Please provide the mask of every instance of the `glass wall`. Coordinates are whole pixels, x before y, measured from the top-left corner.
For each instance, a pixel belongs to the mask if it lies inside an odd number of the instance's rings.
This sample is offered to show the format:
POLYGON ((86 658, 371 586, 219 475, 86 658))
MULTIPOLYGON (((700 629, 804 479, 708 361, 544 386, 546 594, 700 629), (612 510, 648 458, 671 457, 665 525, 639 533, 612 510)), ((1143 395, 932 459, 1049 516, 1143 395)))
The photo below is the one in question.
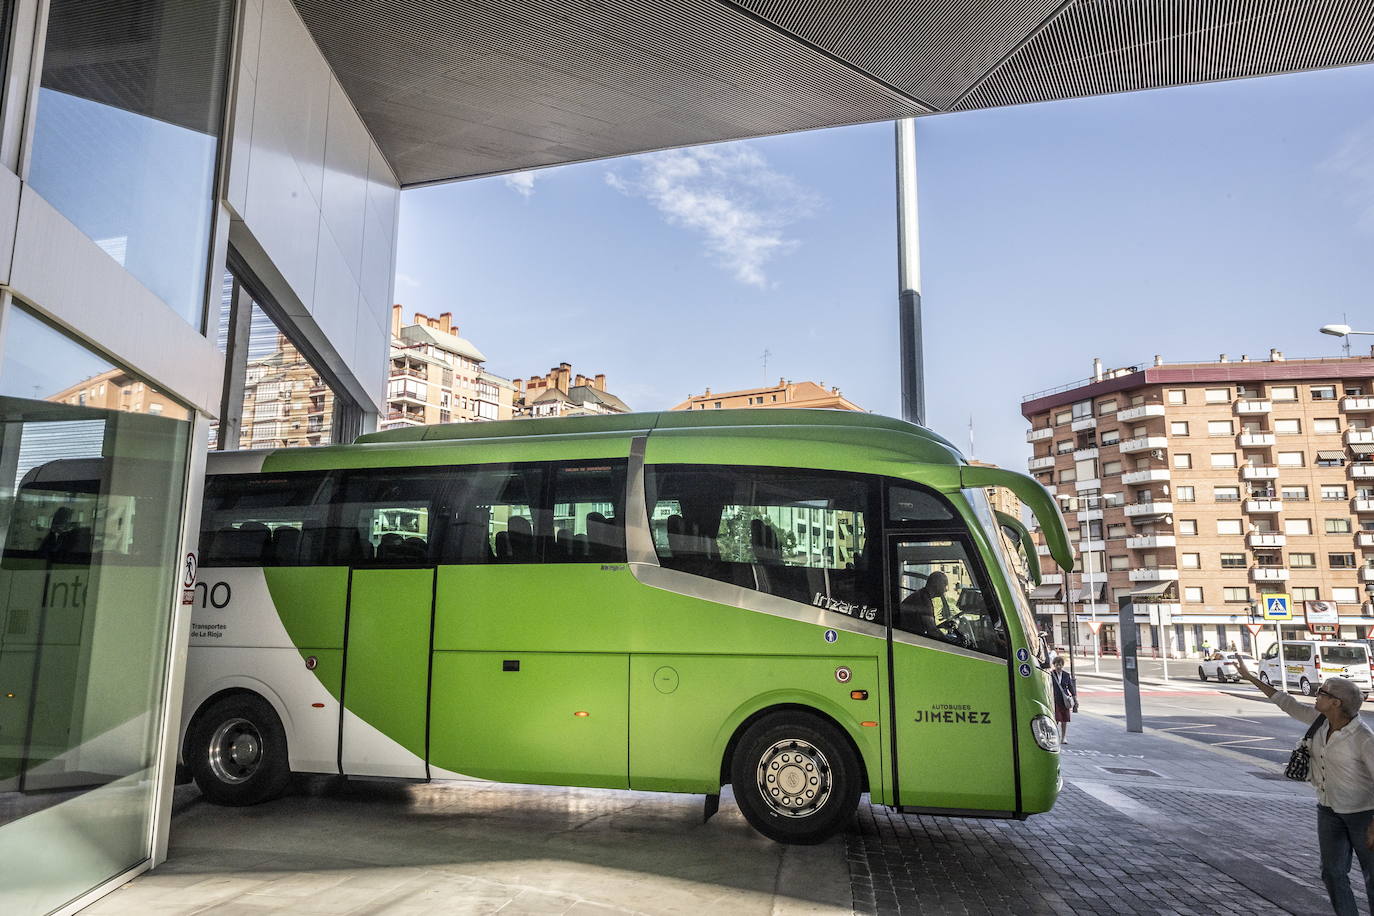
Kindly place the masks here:
POLYGON ((214 179, 223 117, 233 0, 51 0, 29 178, 36 191, 194 327, 201 328, 211 245, 214 179))
POLYGON ((172 601, 191 423, 186 408, 141 379, 96 355, 16 306, 6 313, 0 375, 0 913, 47 913, 148 858, 172 601))

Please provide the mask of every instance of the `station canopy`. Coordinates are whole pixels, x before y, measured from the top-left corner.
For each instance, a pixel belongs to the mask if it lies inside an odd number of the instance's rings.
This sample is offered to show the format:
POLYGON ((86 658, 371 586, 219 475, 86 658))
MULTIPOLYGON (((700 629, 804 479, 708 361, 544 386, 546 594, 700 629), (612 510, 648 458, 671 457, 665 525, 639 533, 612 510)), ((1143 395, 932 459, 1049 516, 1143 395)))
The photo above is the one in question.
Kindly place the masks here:
POLYGON ((405 187, 675 147, 818 128, 1320 68, 1374 61, 1374 5, 1365 0, 864 0, 828 4, 805 0, 383 0, 341 4, 330 0, 294 0, 308 27, 405 187))

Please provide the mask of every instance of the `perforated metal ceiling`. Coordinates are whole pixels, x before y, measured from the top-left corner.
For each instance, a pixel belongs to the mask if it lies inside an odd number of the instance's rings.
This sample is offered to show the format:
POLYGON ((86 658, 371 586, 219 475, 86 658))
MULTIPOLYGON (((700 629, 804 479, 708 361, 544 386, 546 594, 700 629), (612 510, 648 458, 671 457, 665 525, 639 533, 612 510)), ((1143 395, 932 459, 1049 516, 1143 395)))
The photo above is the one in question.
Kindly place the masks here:
POLYGON ((906 0, 635 0, 617 3, 600 0, 293 0, 351 98, 406 186, 685 145, 837 125, 1374 61, 1374 0, 906 0))

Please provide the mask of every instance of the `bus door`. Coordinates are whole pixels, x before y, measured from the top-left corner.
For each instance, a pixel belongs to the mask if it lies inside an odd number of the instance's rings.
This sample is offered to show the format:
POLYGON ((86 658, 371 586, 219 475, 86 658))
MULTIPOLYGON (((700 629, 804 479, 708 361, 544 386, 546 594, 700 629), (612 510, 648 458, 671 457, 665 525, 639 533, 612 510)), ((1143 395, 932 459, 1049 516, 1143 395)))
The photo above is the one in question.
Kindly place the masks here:
POLYGON ((1012 811, 1015 807, 1015 749, 1013 743, 1006 632, 971 542, 960 532, 889 535, 889 556, 895 764, 898 804, 904 807, 977 811, 1012 811))
POLYGON ((401 470, 356 471, 346 477, 338 507, 342 557, 351 567, 345 636, 340 761, 343 774, 427 779, 427 720, 430 702, 430 659, 438 545, 430 535, 439 513, 447 478, 438 469, 401 470))

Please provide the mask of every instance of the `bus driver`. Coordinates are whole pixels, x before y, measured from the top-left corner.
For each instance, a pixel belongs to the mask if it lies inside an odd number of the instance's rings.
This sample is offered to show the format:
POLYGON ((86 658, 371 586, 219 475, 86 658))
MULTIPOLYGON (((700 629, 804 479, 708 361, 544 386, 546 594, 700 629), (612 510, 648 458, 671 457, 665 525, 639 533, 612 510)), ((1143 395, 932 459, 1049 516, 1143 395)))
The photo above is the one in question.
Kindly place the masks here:
POLYGON ((950 620, 954 615, 945 596, 949 587, 948 575, 941 571, 934 571, 928 577, 924 586, 903 600, 899 607, 899 618, 903 628, 931 638, 959 644, 964 643, 961 634, 955 629, 941 629, 938 619, 950 620), (937 615, 937 605, 940 611, 937 615))

